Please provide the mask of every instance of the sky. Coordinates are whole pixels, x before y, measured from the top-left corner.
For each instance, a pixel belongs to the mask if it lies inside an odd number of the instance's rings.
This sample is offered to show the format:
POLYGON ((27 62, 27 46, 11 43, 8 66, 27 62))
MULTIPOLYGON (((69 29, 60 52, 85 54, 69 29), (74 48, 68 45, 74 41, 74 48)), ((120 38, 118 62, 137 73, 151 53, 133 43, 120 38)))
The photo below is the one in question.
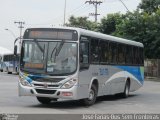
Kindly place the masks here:
MULTIPOLYGON (((64 8, 65 0, 0 0, 0 47, 3 47, 13 51, 15 37, 19 37, 20 33, 19 29, 19 25, 14 23, 16 21, 20 21, 25 22, 23 30, 23 34, 26 28, 35 27, 48 27, 61 26, 64 22, 64 8), (4 30, 7 29, 9 30, 4 30)), ((91 13, 95 11, 95 9, 93 5, 85 4, 85 0, 66 0, 66 23, 68 18, 72 15, 77 16, 75 17, 84 16, 89 17, 89 20, 93 20, 94 22, 94 18, 93 16, 89 16, 89 13, 91 13)), ((119 12, 121 13, 125 13, 128 11, 127 10, 120 1, 121 0, 100 0, 104 3, 98 6, 98 13, 100 14, 98 17, 98 21, 105 16, 110 13, 115 13, 119 12)), ((134 11, 137 7, 141 0, 122 0, 130 11, 134 11)))

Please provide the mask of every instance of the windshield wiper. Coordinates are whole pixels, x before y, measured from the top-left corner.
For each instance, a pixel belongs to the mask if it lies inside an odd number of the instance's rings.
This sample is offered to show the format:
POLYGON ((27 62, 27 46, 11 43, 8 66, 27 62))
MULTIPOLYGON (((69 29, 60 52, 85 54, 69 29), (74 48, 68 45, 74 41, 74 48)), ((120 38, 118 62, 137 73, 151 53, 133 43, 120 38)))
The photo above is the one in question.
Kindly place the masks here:
POLYGON ((52 57, 55 50, 54 59, 54 63, 56 59, 56 58, 59 54, 63 46, 64 42, 63 39, 59 45, 58 47, 58 41, 57 43, 55 47, 54 47, 52 52, 51 55, 50 60, 52 57))
POLYGON ((36 39, 34 39, 34 41, 37 45, 41 52, 44 53, 44 50, 40 45, 36 39))
POLYGON ((56 50, 55 56, 58 56, 64 44, 64 41, 62 40, 59 46, 56 50))
POLYGON ((50 61, 52 57, 54 52, 57 48, 58 44, 58 42, 57 42, 55 47, 53 48, 50 59, 50 61))

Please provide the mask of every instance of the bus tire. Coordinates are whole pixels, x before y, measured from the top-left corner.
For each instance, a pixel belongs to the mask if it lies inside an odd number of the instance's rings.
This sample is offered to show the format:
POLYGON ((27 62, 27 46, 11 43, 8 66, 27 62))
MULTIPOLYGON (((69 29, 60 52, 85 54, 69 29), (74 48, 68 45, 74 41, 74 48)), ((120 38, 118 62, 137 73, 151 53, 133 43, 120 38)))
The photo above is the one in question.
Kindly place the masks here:
POLYGON ((89 95, 89 98, 82 99, 81 101, 84 105, 89 106, 90 106, 94 104, 96 100, 98 91, 97 87, 93 84, 92 84, 89 95))
POLYGON ((13 72, 9 72, 8 66, 6 69, 7 74, 11 74, 13 72))
POLYGON ((124 92, 122 93, 122 97, 125 98, 127 98, 129 95, 130 88, 130 84, 129 80, 127 80, 125 86, 124 92))
POLYGON ((2 73, 3 71, 4 70, 0 70, 2 73))
POLYGON ((42 104, 49 104, 51 101, 51 99, 46 97, 37 97, 37 100, 42 104))

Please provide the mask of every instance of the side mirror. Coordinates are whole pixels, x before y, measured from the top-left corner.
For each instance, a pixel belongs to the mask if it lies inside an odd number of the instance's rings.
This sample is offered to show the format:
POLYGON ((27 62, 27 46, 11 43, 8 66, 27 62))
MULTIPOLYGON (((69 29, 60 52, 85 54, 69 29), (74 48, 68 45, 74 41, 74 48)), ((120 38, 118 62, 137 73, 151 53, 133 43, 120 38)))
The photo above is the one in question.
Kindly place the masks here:
POLYGON ((14 55, 17 55, 17 45, 15 45, 14 48, 14 55))

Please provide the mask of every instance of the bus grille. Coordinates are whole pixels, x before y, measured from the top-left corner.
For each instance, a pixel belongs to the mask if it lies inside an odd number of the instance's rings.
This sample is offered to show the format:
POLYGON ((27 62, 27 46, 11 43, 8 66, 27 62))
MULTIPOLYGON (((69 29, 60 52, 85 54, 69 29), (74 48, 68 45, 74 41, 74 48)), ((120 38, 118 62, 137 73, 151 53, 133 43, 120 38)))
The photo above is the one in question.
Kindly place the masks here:
POLYGON ((40 89, 36 89, 36 92, 40 94, 55 94, 56 90, 48 90, 40 89))
MULTIPOLYGON (((36 84, 35 82, 34 86, 37 87, 44 87, 44 84, 36 84)), ((59 85, 47 85, 47 87, 59 87, 59 85)))
POLYGON ((66 78, 39 78, 37 79, 33 79, 34 81, 41 82, 53 82, 51 83, 55 82, 56 83, 61 81, 65 79, 66 78))

